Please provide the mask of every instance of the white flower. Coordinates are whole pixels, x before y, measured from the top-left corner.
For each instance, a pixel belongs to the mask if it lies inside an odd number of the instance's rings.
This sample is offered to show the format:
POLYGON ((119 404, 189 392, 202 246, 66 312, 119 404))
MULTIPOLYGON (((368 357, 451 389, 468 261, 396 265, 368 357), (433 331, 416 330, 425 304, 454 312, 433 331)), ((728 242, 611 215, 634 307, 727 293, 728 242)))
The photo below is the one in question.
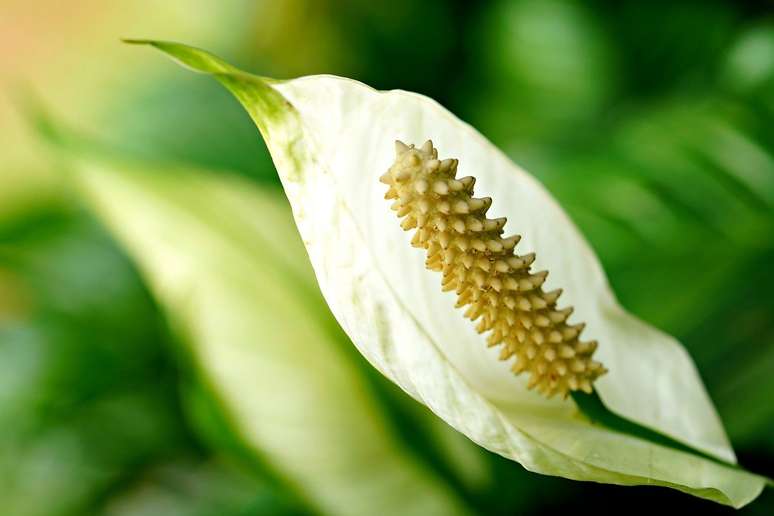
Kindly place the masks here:
POLYGON ((280 82, 249 75, 200 50, 172 43, 148 42, 193 69, 212 74, 237 97, 259 127, 274 160, 325 299, 344 330, 371 364, 420 402, 479 445, 518 462, 531 471, 577 479, 630 485, 645 484, 663 485, 740 508, 761 492, 766 480, 735 467, 734 453, 690 357, 676 340, 634 318, 617 304, 596 256, 562 209, 540 184, 475 131, 428 97, 402 91, 378 92, 356 81, 330 76, 315 76, 280 82), (536 252, 535 270, 549 270, 546 289, 563 288, 562 303, 575 309, 573 320, 586 322, 585 338, 600 342, 595 356, 609 372, 593 384, 606 408, 616 414, 701 452, 690 453, 591 423, 572 399, 546 398, 526 388, 526 378, 516 376, 455 306, 455 294, 439 289, 437 273, 426 270, 423 253, 410 245, 411 236, 401 229, 384 198, 384 186, 378 179, 394 161, 394 140, 419 143, 429 139, 447 156, 458 159, 461 175, 475 175, 477 195, 492 197, 491 216, 508 218, 509 230, 522 236, 518 249, 536 252))

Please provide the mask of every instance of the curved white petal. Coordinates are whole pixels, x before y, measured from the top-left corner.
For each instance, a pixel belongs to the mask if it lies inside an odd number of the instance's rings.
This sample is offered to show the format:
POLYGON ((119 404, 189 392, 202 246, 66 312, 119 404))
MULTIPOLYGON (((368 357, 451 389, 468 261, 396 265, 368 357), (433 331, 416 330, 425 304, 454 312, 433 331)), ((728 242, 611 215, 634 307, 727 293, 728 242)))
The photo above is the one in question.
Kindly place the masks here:
POLYGON ((575 320, 587 322, 585 337, 600 340, 597 357, 611 371, 596 383, 601 398, 610 410, 711 455, 732 463, 734 456, 717 415, 685 350, 673 339, 629 315, 616 303, 597 258, 567 216, 537 181, 515 165, 474 130, 429 98, 401 91, 379 92, 354 81, 330 76, 316 76, 281 82, 261 79, 236 71, 201 51, 174 44, 153 44, 196 70, 212 73, 240 99, 263 133, 282 180, 324 296, 341 325, 371 363, 419 401, 480 445, 517 461, 534 471, 574 478, 624 484, 659 484, 738 507, 750 501, 761 491, 765 480, 727 465, 593 425, 580 415, 573 401, 547 400, 525 389, 524 380, 514 376, 454 306, 454 294, 441 292, 439 275, 425 269, 423 253, 409 245, 410 235, 403 232, 383 196, 385 188, 377 179, 392 164, 394 139, 420 144, 430 137, 443 157, 459 158, 461 175, 476 176, 476 195, 493 197, 492 216, 507 216, 506 231, 523 235, 518 252, 537 252, 536 269, 549 269, 548 288, 564 288, 561 304, 575 306, 575 320))

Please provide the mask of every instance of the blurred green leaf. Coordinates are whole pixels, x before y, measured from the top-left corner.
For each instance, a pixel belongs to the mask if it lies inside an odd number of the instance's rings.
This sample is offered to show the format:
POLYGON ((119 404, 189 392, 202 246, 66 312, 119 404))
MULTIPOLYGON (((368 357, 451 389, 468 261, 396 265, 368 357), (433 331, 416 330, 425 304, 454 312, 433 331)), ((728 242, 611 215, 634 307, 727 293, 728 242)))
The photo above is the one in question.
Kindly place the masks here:
POLYGON ((161 352, 165 334, 156 310, 126 259, 90 218, 55 201, 36 201, 11 217, 0 218, 0 296, 8 294, 14 310, 0 314, 0 498, 7 513, 22 516, 47 516, 89 513, 98 508, 105 496, 150 463, 181 453, 191 453, 192 443, 182 424, 174 393, 174 371, 161 352))
POLYGON ((108 134, 102 135, 103 140, 109 140, 113 148, 125 149, 134 156, 159 161, 167 161, 201 167, 213 171, 225 170, 237 172, 263 183, 277 184, 278 182, 265 147, 260 139, 254 137, 254 129, 249 119, 229 95, 213 83, 179 78, 144 84, 112 109, 109 116, 115 121, 108 134))
POLYGON ((486 127, 488 136, 496 142, 510 141, 522 148, 571 134, 598 114, 616 90, 616 54, 597 18, 581 3, 562 0, 528 0, 519 2, 497 1, 471 24, 475 44, 470 50, 476 75, 469 80, 467 97, 461 107, 476 125, 486 127))
POLYGON ((729 52, 723 76, 732 88, 743 91, 753 91, 770 84, 774 77, 774 24, 770 21, 753 27, 742 33, 729 52))
POLYGON ((146 169, 82 156, 75 167, 86 199, 134 257, 179 334, 190 349, 206 382, 220 401, 237 434, 313 507, 330 514, 362 514, 377 506, 386 513, 417 514, 456 514, 466 512, 463 504, 440 479, 407 452, 390 430, 364 378, 333 341, 328 326, 332 324, 312 285, 311 274, 285 206, 273 195, 235 178, 180 171, 146 169))
POLYGON ((604 0, 593 0, 587 3, 595 8, 599 19, 606 25, 608 33, 613 37, 620 56, 620 72, 629 98, 649 98, 669 91, 695 89, 698 93, 713 85, 718 64, 718 58, 732 41, 735 26, 740 22, 742 7, 739 2, 714 2, 698 0, 685 0, 670 2, 641 2, 634 0, 621 0, 612 2, 604 0))
POLYGON ((297 516, 307 513, 292 503, 279 497, 270 485, 259 483, 254 477, 230 464, 215 460, 197 460, 193 458, 184 458, 158 464, 148 470, 125 490, 112 496, 99 514, 105 516, 297 516))

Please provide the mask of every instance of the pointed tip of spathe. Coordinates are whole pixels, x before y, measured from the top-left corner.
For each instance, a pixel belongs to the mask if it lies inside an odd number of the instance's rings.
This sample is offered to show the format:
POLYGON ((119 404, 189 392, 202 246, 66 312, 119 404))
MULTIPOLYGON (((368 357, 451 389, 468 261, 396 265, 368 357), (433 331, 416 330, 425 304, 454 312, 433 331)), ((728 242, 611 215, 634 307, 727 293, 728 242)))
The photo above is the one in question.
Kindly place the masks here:
POLYGON ((119 39, 123 43, 133 45, 152 45, 154 42, 148 39, 139 38, 123 37, 119 39))
POLYGON ((433 150, 433 146, 432 142, 429 138, 422 146, 421 148, 422 152, 426 153, 427 154, 431 154, 433 150))
POLYGON ((408 150, 409 150, 409 146, 399 140, 395 140, 395 146, 396 156, 400 156, 408 150))

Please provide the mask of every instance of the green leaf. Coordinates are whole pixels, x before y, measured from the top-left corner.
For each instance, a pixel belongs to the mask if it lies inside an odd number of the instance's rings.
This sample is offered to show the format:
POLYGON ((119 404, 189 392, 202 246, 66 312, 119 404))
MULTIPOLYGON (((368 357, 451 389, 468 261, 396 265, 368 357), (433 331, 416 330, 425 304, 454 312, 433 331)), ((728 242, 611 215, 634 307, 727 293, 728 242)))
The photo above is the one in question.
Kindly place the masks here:
POLYGON ((528 470, 575 479, 614 483, 664 485, 738 508, 757 497, 766 480, 731 466, 735 459, 720 421, 688 354, 675 339, 648 326, 624 311, 615 300, 597 258, 561 208, 534 178, 513 164, 479 134, 429 98, 402 91, 378 92, 356 81, 330 76, 315 76, 286 81, 263 79, 237 70, 205 52, 178 43, 148 42, 192 69, 213 75, 238 98, 260 129, 272 155, 325 298, 342 327, 372 365, 462 433, 485 448, 522 463, 528 470), (587 337, 601 342, 596 356, 611 371, 595 384, 602 401, 610 411, 711 456, 716 460, 657 444, 592 423, 571 400, 547 400, 526 389, 523 377, 516 377, 454 307, 454 295, 441 293, 438 277, 425 269, 422 253, 413 248, 383 198, 384 189, 377 179, 392 164, 394 139, 420 144, 431 138, 444 157, 458 158, 462 171, 477 177, 477 194, 493 197, 491 213, 509 218, 509 230, 523 236, 520 250, 537 252, 536 268, 551 270, 547 289, 564 288, 562 302, 575 307, 577 320, 587 322, 587 337))
POLYGON ((221 403, 238 436, 313 507, 326 514, 361 515, 376 507, 393 514, 464 514, 468 512, 459 498, 435 475, 406 450, 390 429, 362 374, 329 330, 328 316, 323 307, 286 207, 274 193, 262 191, 248 182, 226 175, 143 167, 79 153, 71 160, 84 198, 128 250, 196 362, 205 381, 221 403))

